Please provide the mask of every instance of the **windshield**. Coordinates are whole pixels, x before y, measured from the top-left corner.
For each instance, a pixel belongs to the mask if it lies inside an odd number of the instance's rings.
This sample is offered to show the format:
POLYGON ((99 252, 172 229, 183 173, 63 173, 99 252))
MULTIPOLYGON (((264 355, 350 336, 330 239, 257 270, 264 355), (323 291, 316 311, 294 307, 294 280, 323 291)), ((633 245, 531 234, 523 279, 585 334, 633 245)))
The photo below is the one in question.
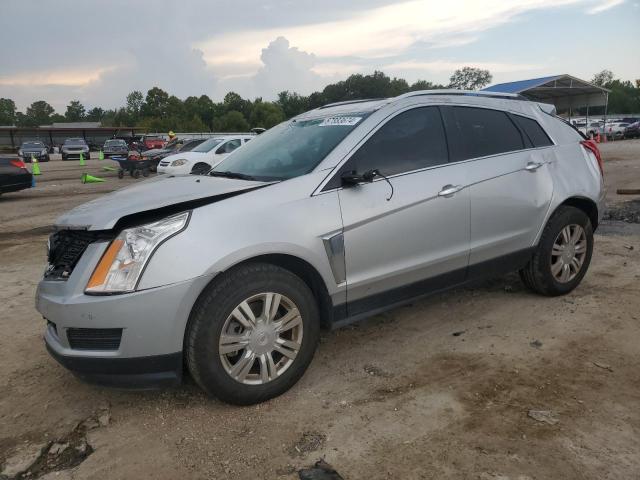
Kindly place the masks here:
POLYGON ((105 143, 105 145, 110 146, 117 146, 124 145, 127 143, 123 140, 107 140, 105 143))
POLYGON ((82 139, 68 139, 63 143, 66 145, 82 145, 82 146, 86 145, 85 141, 82 139))
POLYGON ((24 142, 21 148, 44 148, 44 144, 41 142, 24 142))
POLYGON ((200 145, 205 140, 199 139, 195 140, 191 140, 186 142, 180 147, 180 151, 183 152, 193 151, 196 147, 200 145))
POLYGON ((285 122, 267 131, 233 153, 214 168, 211 172, 231 172, 251 177, 257 180, 283 180, 296 177, 311 172, 369 113, 360 112, 353 114, 346 114, 321 118, 285 122))
POLYGON ((217 138, 210 138, 191 150, 192 152, 205 153, 209 152, 223 141, 223 139, 217 138))

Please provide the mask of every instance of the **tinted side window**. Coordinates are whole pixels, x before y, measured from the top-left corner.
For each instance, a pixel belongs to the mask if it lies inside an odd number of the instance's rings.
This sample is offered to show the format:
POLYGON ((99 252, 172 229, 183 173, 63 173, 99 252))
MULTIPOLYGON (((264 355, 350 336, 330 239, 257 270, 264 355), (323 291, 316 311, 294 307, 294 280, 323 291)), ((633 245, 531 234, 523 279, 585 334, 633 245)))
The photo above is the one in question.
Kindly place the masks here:
POLYGON ((448 161, 447 147, 441 118, 437 107, 421 107, 404 112, 391 119, 369 138, 366 142, 349 160, 346 170, 355 170, 360 173, 377 168, 382 174, 387 176, 442 164, 448 161))
POLYGON ((524 148, 524 143, 521 133, 505 112, 495 110, 471 107, 453 107, 447 111, 447 131, 449 135, 452 148, 452 161, 457 161, 519 150, 524 148))
POLYGON ((521 128, 529 138, 535 147, 539 147, 548 146, 553 144, 549 137, 540 125, 535 120, 517 115, 513 115, 513 117, 521 128))
POLYGON ((235 139, 229 141, 225 143, 217 149, 216 153, 218 154, 225 153, 230 153, 232 152, 241 145, 241 140, 239 139, 235 139))

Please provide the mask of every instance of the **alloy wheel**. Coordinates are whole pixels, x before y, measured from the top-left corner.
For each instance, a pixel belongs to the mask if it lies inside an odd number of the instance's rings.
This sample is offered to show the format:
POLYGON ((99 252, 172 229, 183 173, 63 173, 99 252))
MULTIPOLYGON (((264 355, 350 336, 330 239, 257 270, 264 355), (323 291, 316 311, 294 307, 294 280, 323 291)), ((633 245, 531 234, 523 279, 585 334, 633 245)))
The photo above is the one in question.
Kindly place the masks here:
POLYGON ((587 240, 585 231, 583 227, 576 224, 571 224, 564 227, 560 232, 556 238, 553 245, 551 255, 551 272, 556 281, 563 283, 567 283, 573 280, 580 272, 584 263, 587 251, 587 240))
POLYGON ((240 383, 251 385, 262 385, 270 382, 281 376, 294 362, 301 348, 303 332, 303 320, 299 310, 295 303, 285 296, 277 293, 267 292, 251 296, 240 303, 226 319, 220 335, 218 349, 221 362, 227 374, 240 383))

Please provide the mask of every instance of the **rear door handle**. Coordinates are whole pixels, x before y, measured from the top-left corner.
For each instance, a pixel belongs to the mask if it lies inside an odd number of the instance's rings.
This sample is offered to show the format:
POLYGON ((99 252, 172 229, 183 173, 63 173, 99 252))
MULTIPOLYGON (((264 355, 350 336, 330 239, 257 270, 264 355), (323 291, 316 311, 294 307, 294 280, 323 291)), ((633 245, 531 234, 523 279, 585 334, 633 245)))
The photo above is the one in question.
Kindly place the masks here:
POLYGON ((462 185, 454 185, 448 184, 441 188, 443 189, 438 193, 438 196, 447 197, 451 196, 460 191, 463 187, 462 185))
POLYGON ((543 163, 535 162, 528 162, 526 166, 525 165, 525 170, 532 172, 536 171, 539 168, 543 165, 543 163))

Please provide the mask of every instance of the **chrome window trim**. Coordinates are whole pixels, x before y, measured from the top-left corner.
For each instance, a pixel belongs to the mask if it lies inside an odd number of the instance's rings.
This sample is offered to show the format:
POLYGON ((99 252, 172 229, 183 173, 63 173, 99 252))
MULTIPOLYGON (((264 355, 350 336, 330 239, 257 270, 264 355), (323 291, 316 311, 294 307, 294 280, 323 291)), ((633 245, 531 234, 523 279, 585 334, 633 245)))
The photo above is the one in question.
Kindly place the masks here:
MULTIPOLYGON (((337 172, 369 138, 383 126, 398 115, 412 109, 424 107, 459 106, 496 110, 501 112, 520 115, 540 123, 538 119, 499 108, 483 106, 465 103, 435 103, 426 102, 407 105, 391 113, 385 117, 376 125, 334 166, 311 194, 312 197, 326 193, 338 191, 344 188, 342 186, 327 190, 322 189, 329 183, 337 172)), ((386 177, 391 179, 396 177, 418 173, 439 168, 498 157, 515 153, 548 149, 557 145, 552 136, 540 125, 554 144, 540 147, 532 147, 489 155, 481 157, 477 157, 423 168, 399 173, 386 177)), ((373 182, 384 181, 381 177, 373 182)), ((446 135, 446 128, 443 121, 443 125, 446 135)), ((524 165, 523 168, 515 171, 524 170, 524 165)), ((465 185, 463 189, 467 187, 471 185, 465 185)), ((516 128, 520 129, 516 124, 516 128)))

